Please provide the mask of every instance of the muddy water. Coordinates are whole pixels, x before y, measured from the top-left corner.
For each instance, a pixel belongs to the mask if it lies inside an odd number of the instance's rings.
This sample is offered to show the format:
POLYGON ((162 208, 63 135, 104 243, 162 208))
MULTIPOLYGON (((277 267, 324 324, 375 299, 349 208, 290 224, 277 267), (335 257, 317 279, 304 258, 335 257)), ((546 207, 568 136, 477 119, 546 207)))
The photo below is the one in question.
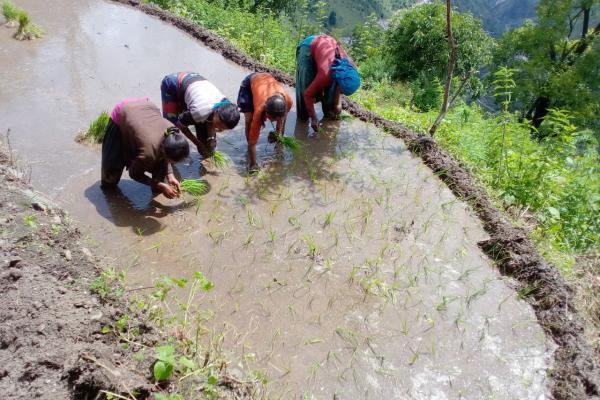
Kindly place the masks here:
MULTIPOLYGON (((11 129, 11 144, 21 159, 31 164, 33 184, 55 197, 81 224, 99 253, 112 255, 108 262, 127 269, 131 287, 146 286, 162 274, 188 278, 200 270, 215 282, 215 288, 203 301, 215 314, 210 327, 224 338, 224 345, 233 361, 232 369, 257 370, 267 375, 270 398, 306 398, 429 399, 537 399, 546 397, 552 349, 530 309, 497 273, 475 244, 486 236, 477 219, 400 142, 368 125, 352 120, 330 123, 318 138, 311 138, 292 112, 286 131, 304 143, 299 154, 279 153, 262 136, 258 148, 264 171, 253 179, 244 177, 245 143, 242 126, 220 137, 219 149, 231 157, 233 164, 222 172, 211 168, 204 177, 212 188, 197 206, 193 201, 152 199, 148 189, 128 179, 122 180, 120 194, 107 196, 98 188, 100 149, 73 143, 74 134, 103 109, 109 109, 122 97, 149 95, 158 105, 160 81, 164 74, 180 70, 197 70, 216 83, 230 98, 235 100, 239 83, 248 72, 201 46, 173 28, 140 13, 102 1, 54 1, 52 8, 34 0, 18 1, 46 31, 45 39, 28 43, 12 41, 9 29, 0 28, 0 130, 11 129)), ((183 177, 199 177, 199 157, 195 154, 177 168, 183 177)))

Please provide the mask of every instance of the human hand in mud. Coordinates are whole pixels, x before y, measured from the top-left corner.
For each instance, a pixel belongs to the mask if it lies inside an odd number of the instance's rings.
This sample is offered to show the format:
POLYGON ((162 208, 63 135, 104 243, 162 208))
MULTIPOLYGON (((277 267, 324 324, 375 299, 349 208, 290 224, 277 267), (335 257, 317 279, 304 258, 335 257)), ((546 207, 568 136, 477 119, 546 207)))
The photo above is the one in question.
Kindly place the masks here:
POLYGON ((178 197, 178 192, 171 186, 170 185, 163 182, 160 182, 157 187, 162 194, 169 199, 172 199, 178 197))
POLYGON ((167 181, 170 186, 176 189, 178 193, 181 191, 180 183, 173 174, 168 174, 167 177, 167 181))
POLYGON ((320 125, 318 120, 316 117, 310 119, 310 125, 313 130, 312 134, 317 134, 319 131, 320 125))

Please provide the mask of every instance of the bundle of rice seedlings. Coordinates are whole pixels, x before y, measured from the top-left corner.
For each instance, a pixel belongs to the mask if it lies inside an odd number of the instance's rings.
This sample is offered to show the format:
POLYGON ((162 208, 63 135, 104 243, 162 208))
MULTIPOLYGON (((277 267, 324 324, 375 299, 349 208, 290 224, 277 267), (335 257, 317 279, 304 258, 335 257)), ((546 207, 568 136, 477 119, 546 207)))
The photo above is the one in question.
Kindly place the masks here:
POLYGON ((19 25, 15 34, 14 38, 18 40, 30 40, 42 37, 43 33, 40 27, 30 21, 29 15, 24 11, 19 11, 18 19, 19 25))
POLYGON ((208 187, 206 183, 200 180, 192 179, 185 179, 180 182, 180 186, 183 191, 188 193, 194 196, 199 196, 206 193, 208 191, 208 187))
POLYGON ((301 147, 301 142, 298 140, 296 138, 282 135, 277 135, 277 139, 284 147, 293 152, 294 152, 298 151, 301 147))
POLYGON ((213 153, 212 157, 214 165, 219 169, 223 169, 229 166, 231 161, 228 156, 227 156, 223 153, 219 151, 215 150, 213 153))
POLYGON ((2 13, 4 17, 6 20, 6 24, 10 26, 15 26, 19 17, 20 11, 13 3, 7 1, 2 4, 2 13))
POLYGON ((80 133, 76 139, 79 142, 83 141, 87 141, 91 143, 102 143, 109 121, 109 115, 107 111, 103 111, 95 120, 93 120, 90 124, 87 130, 80 133))

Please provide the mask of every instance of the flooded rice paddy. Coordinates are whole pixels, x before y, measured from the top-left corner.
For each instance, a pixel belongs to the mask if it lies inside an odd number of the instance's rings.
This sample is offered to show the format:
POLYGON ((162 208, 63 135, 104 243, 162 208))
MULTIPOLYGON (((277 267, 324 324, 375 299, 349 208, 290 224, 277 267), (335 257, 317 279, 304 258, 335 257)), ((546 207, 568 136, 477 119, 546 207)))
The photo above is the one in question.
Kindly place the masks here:
MULTIPOLYGON (((202 303, 215 314, 210 324, 215 335, 221 335, 235 374, 254 369, 267 376, 269 398, 410 399, 545 399, 553 344, 546 339, 533 312, 476 246, 486 235, 476 217, 398 140, 365 123, 350 119, 328 123, 318 137, 308 137, 306 124, 296 123, 293 111, 285 132, 300 140, 303 148, 295 154, 280 151, 267 143, 264 129, 257 149, 264 170, 256 177, 246 177, 243 120, 235 130, 219 136, 219 149, 232 159, 231 166, 222 171, 210 166, 204 176, 211 189, 198 203, 192 197, 170 201, 161 196, 153 200, 149 189, 124 177, 118 194, 105 195, 99 188, 100 148, 74 143, 74 135, 102 110, 109 110, 120 98, 147 95, 160 105, 160 80, 168 73, 185 70, 201 72, 235 101, 240 82, 248 73, 168 25, 127 8, 102 1, 55 1, 52 8, 37 0, 17 1, 47 33, 43 39, 32 42, 12 41, 9 30, 0 29, 1 132, 11 129, 10 142, 21 160, 31 165, 33 185, 54 197, 82 227, 106 262, 126 269, 130 288, 149 286, 160 275, 188 278, 200 270, 216 284, 202 303)), ((197 178, 201 174, 197 152, 177 168, 182 177, 197 178)))

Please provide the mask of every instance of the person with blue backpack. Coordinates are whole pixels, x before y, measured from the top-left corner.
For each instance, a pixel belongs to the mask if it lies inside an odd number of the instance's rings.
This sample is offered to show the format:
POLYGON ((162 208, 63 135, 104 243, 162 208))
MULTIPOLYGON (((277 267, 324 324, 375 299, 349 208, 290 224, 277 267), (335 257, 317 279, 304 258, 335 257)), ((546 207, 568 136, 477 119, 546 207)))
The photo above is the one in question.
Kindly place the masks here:
POLYGON ((341 112, 341 94, 348 96, 357 91, 361 83, 361 79, 356 67, 343 47, 338 43, 336 39, 327 35, 312 35, 303 40, 297 48, 296 73, 296 101, 298 118, 303 120, 310 119, 310 125, 314 131, 318 132, 319 124, 315 109, 315 102, 321 102, 325 118, 337 118, 341 112))

